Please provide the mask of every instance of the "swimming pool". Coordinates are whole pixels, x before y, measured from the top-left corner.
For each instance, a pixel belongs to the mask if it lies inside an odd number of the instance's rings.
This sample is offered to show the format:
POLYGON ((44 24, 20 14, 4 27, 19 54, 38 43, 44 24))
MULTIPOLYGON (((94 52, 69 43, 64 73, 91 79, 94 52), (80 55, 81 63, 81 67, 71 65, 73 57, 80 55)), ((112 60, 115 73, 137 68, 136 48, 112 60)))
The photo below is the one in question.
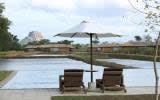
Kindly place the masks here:
MULTIPOLYGON (((36 59, 32 58, 33 59, 1 59, 0 62, 0 70, 12 70, 17 71, 17 73, 7 84, 2 87, 2 89, 18 89, 37 88, 58 88, 59 80, 59 75, 63 74, 64 69, 75 68, 81 68, 86 70, 90 69, 90 65, 85 63, 81 61, 78 61, 67 58, 40 58, 36 59)), ((125 69, 124 72, 124 80, 126 86, 153 86, 154 84, 154 75, 152 67, 152 62, 146 61, 130 60, 110 59, 106 59, 104 60, 118 63, 126 65, 128 65, 132 64, 132 66, 139 67, 139 69, 125 69)), ((103 67, 101 66, 93 66, 94 68, 94 70, 98 70, 99 71, 94 73, 94 82, 95 80, 95 79, 102 78, 103 71, 103 67)), ((86 72, 84 74, 84 80, 86 87, 87 85, 87 84, 90 80, 90 73, 86 72)), ((158 69, 159 74, 160 73, 160 69, 158 69)), ((160 64, 159 61, 158 64, 160 64)))
MULTIPOLYGON (((0 60, 0 70, 12 70, 17 71, 17 73, 7 84, 2 87, 4 89, 15 89, 34 88, 58 88, 59 80, 59 75, 63 75, 64 69, 70 69, 74 68, 78 69, 83 68, 81 69, 89 70, 90 69, 90 65, 85 63, 81 61, 78 61, 66 58, 41 58, 39 59, 6 59, 0 60)), ((96 70, 98 70, 98 72, 94 73, 94 80, 102 77, 103 67, 99 66, 94 66, 92 67, 96 70)), ((84 80, 83 80, 87 86, 87 82, 90 81, 90 73, 86 72, 85 74, 84 72, 84 80)))
MULTIPOLYGON (((155 84, 155 80, 153 66, 153 62, 151 61, 142 61, 138 60, 122 59, 101 59, 101 61, 105 61, 112 62, 120 64, 129 66, 138 67, 138 69, 124 69, 124 82, 126 85, 127 86, 154 86, 155 84)), ((158 73, 160 76, 160 62, 157 62, 158 73)), ((159 83, 160 85, 160 82, 159 83)))

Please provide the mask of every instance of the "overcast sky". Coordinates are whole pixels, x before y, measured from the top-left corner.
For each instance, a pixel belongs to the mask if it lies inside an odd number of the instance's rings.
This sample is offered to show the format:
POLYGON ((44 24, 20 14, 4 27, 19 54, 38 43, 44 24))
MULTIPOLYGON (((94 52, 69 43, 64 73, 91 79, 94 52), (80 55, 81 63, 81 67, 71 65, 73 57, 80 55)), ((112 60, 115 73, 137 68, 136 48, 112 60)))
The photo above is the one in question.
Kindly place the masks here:
MULTIPOLYGON (((105 25, 108 30, 108 32, 124 35, 124 37, 120 38, 110 38, 100 39, 101 42, 105 41, 114 42, 124 42, 129 40, 134 39, 134 36, 137 35, 143 36, 145 34, 144 31, 144 27, 140 25, 133 24, 133 22, 136 23, 140 23, 142 20, 139 14, 133 12, 133 9, 128 2, 128 0, 1 0, 0 2, 6 3, 5 4, 6 9, 4 13, 6 17, 8 17, 12 22, 12 26, 11 24, 10 30, 13 34, 17 35, 19 39, 22 39, 27 36, 30 31, 38 31, 42 33, 44 37, 51 40, 52 41, 56 41, 64 39, 72 40, 68 38, 54 37, 53 36, 58 33, 62 32, 71 27, 78 24, 82 21, 85 20, 92 21, 105 25)), ((82 43, 88 43, 90 39, 78 39, 74 39, 75 42, 82 43)), ((134 0, 130 0, 135 4, 134 0)))

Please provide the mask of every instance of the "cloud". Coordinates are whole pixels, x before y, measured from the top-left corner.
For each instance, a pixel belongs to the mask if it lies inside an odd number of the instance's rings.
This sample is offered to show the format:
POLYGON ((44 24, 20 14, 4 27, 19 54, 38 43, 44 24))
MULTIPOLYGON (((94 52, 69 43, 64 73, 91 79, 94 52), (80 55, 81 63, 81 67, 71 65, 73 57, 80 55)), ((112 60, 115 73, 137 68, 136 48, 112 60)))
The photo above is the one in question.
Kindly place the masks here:
POLYGON ((127 0, 95 0, 31 0, 30 5, 32 8, 33 9, 41 10, 52 13, 57 12, 75 14, 79 14, 81 16, 88 16, 89 14, 93 16, 109 16, 124 15, 124 14, 126 11, 126 9, 129 5, 127 0))
POLYGON ((79 4, 82 6, 83 6, 87 8, 96 8, 103 7, 105 4, 105 0, 81 0, 79 4))
MULTIPOLYGON (((54 35, 67 29, 79 23, 83 20, 93 20, 99 23, 101 23, 105 25, 109 32, 118 33, 125 35, 130 35, 126 38, 120 39, 108 39, 106 40, 113 41, 126 41, 130 39, 136 34, 142 33, 144 28, 140 28, 132 23, 123 19, 124 14, 125 15, 130 17, 131 15, 130 11, 128 11, 130 5, 129 5, 127 0, 3 0, 6 6, 6 9, 5 14, 13 23, 10 30, 13 34, 18 35, 18 38, 22 39, 23 38, 31 31, 39 31, 43 33, 44 37, 53 40, 51 41, 56 41, 65 39, 69 39, 67 38, 53 38, 53 34, 54 35)), ((78 39, 73 39, 76 41, 82 43, 82 42, 83 41, 78 39)), ((86 39, 83 43, 89 43, 89 40, 86 39)), ((105 41, 105 39, 103 40, 101 41, 105 41)))
POLYGON ((128 5, 128 1, 126 0, 3 0, 7 5, 8 8, 8 5, 14 9, 18 11, 18 10, 23 9, 30 9, 39 11, 41 10, 45 12, 52 13, 61 13, 74 14, 82 16, 86 16, 86 17, 90 16, 95 17, 118 16, 122 16, 126 13, 128 5))
POLYGON ((76 9, 75 1, 73 0, 31 0, 31 4, 32 6, 41 7, 46 7, 50 9, 54 9, 62 11, 66 11, 67 10, 72 11, 76 9))
POLYGON ((74 10, 79 6, 86 8, 99 8, 103 7, 103 9, 106 5, 106 7, 109 6, 115 5, 123 8, 127 8, 129 5, 128 0, 111 0, 113 1, 109 0, 31 0, 31 4, 34 6, 39 6, 37 7, 43 6, 47 7, 51 9, 67 10, 65 9, 70 10, 74 10))
POLYGON ((84 6, 90 8, 100 8, 106 6, 104 7, 111 6, 116 6, 120 8, 128 8, 130 6, 128 2, 128 0, 80 0, 80 3, 84 6))

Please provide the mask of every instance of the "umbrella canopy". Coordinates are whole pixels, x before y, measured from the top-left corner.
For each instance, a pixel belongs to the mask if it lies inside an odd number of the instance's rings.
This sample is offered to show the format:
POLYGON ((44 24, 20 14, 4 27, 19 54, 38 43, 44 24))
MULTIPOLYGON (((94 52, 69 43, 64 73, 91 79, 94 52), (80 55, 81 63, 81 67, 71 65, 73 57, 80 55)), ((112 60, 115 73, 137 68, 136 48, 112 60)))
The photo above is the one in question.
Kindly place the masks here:
POLYGON ((91 55, 90 59, 91 65, 90 63, 91 67, 91 82, 93 82, 93 71, 94 73, 93 66, 93 62, 92 51, 93 53, 92 48, 92 38, 98 38, 113 37, 120 37, 120 35, 115 34, 111 33, 107 33, 106 31, 106 27, 102 25, 93 23, 91 22, 86 21, 82 21, 81 23, 64 32, 60 33, 54 36, 68 37, 73 38, 71 37, 84 38, 90 38, 90 57, 91 55))
POLYGON ((70 29, 56 35, 57 36, 67 37, 71 37, 72 39, 72 37, 83 38, 90 38, 90 35, 91 33, 93 38, 98 38, 98 37, 102 38, 109 37, 120 37, 120 35, 115 34, 106 32, 106 27, 100 24, 96 24, 92 22, 84 21, 81 22, 81 23, 71 28, 70 29))

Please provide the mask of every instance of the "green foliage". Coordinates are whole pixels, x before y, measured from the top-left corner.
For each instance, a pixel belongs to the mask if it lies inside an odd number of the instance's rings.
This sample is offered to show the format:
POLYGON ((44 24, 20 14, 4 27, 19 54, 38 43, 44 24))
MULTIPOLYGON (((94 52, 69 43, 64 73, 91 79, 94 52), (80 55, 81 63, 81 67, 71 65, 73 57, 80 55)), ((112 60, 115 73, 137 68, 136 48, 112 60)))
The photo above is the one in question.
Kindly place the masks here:
POLYGON ((100 40, 96 39, 91 42, 94 44, 98 44, 100 42, 98 41, 100 40))
POLYGON ((5 78, 11 74, 11 71, 0 71, 0 82, 4 80, 5 78))
POLYGON ((50 40, 46 39, 41 39, 43 40, 30 42, 26 45, 41 45, 46 44, 50 44, 50 40))
POLYGON ((20 45, 19 40, 17 37, 17 36, 11 34, 10 36, 11 40, 10 46, 10 50, 23 50, 23 47, 20 45))
POLYGON ((63 44, 70 44, 74 42, 75 41, 65 40, 61 40, 63 41, 59 41, 56 43, 63 44))
MULTIPOLYGON (((149 61, 153 61, 154 57, 152 56, 146 55, 132 54, 125 54, 115 53, 111 53, 107 55, 111 58, 125 59, 129 59, 140 60, 144 60, 142 61, 146 60, 149 61)), ((157 61, 160 61, 160 57, 159 58, 158 56, 157 61)))
MULTIPOLYGON (((112 62, 102 61, 98 61, 95 59, 107 59, 108 58, 107 54, 101 53, 96 53, 98 54, 94 53, 93 56, 93 65, 104 66, 105 67, 120 68, 124 68, 124 65, 118 64, 112 62)), ((71 55, 68 57, 71 59, 82 61, 86 63, 90 64, 90 53, 75 53, 71 55)), ((127 68, 126 66, 125 68, 127 68)), ((133 66, 132 68, 134 68, 133 66)))
POLYGON ((0 2, 0 16, 1 16, 4 9, 5 9, 2 2, 1 4, 0 2))
POLYGON ((5 8, 1 2, 0 4, 0 51, 16 50, 19 50, 21 48, 19 42, 18 44, 18 40, 17 37, 13 35, 8 31, 9 27, 11 24, 11 22, 7 19, 9 18, 4 17, 2 14, 5 8))
POLYGON ((22 58, 29 57, 32 53, 21 51, 4 51, 2 52, 1 50, 0 54, 0 58, 3 58, 1 59, 6 58, 8 59, 9 58, 22 58))
POLYGON ((160 4, 159 0, 143 0, 145 7, 145 23, 147 27, 146 27, 148 31, 146 32, 151 32, 160 31, 159 29, 160 25, 160 16, 159 18, 160 14, 160 4))
POLYGON ((143 21, 145 28, 146 26, 145 32, 150 33, 155 33, 153 34, 158 33, 160 32, 160 1, 158 0, 135 0, 139 3, 139 7, 138 7, 131 3, 132 0, 128 0, 131 5, 134 9, 134 10, 143 15, 144 19, 145 19, 144 22, 143 21), (144 7, 144 9, 140 9, 140 8, 144 7))
POLYGON ((2 15, 3 9, 4 11, 4 7, 1 3, 0 6, 0 16, 1 14, 0 19, 0 51, 2 51, 9 50, 9 46, 11 41, 10 34, 8 31, 9 27, 9 26, 11 23, 8 19, 3 16, 2 15))
POLYGON ((152 37, 148 34, 149 35, 145 35, 144 38, 144 43, 145 41, 147 45, 153 44, 152 43, 152 37))
MULTIPOLYGON (((153 57, 154 53, 154 50, 156 50, 152 47, 141 47, 139 48, 119 48, 118 50, 111 52, 113 53, 117 53, 130 54, 134 54, 147 55, 152 55, 153 57)), ((160 55, 160 52, 159 53, 160 55)))
POLYGON ((34 42, 30 42, 26 45, 38 45, 40 43, 37 41, 32 41, 34 42))
POLYGON ((136 36, 134 37, 136 41, 141 41, 143 39, 139 36, 136 36))
POLYGON ((49 44, 50 42, 50 40, 46 39, 41 39, 43 40, 39 41, 39 44, 49 44))
POLYGON ((74 51, 77 52, 87 52, 88 49, 88 45, 83 45, 77 44, 73 46, 75 47, 74 51))

